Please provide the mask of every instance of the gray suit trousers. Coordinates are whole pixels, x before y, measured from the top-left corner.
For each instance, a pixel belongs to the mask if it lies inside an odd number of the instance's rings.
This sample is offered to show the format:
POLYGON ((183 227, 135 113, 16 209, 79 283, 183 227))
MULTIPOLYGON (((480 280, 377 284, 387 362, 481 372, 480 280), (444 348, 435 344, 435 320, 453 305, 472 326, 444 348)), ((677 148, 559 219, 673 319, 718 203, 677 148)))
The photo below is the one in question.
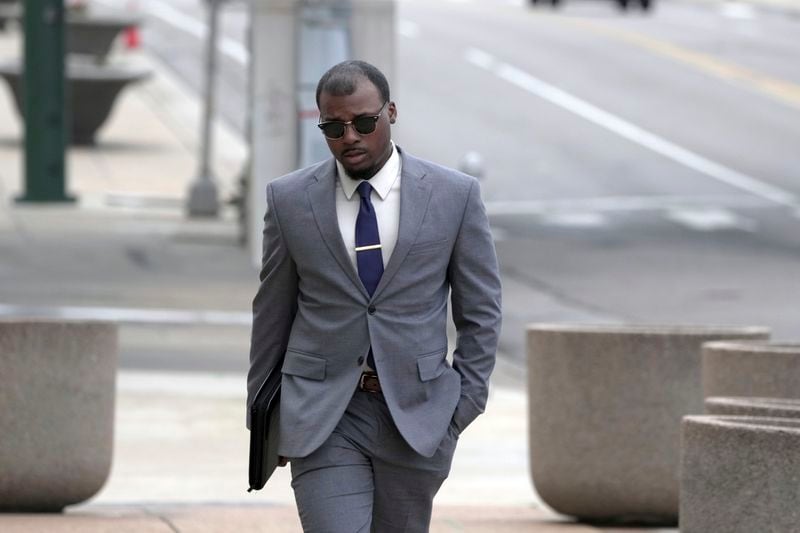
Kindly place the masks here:
POLYGON ((449 472, 458 437, 456 430, 452 425, 432 457, 424 457, 411 448, 397 430, 382 394, 356 391, 338 425, 322 446, 305 458, 291 458, 292 484, 303 528, 306 533, 350 533, 363 532, 392 533, 396 532, 423 533, 429 530, 433 499, 449 472))

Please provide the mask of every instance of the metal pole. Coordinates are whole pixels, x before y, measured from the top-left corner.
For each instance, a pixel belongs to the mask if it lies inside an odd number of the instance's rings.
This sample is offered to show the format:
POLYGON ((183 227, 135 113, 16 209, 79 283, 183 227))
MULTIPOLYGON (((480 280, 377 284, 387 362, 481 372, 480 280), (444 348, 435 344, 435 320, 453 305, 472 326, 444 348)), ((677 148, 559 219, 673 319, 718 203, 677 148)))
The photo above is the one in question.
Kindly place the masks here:
POLYGON ((252 0, 251 9, 253 29, 251 45, 252 79, 252 108, 250 112, 253 118, 252 145, 252 167, 250 176, 248 196, 248 245, 253 265, 260 266, 262 255, 262 238, 266 200, 265 190, 268 180, 276 178, 297 168, 298 136, 296 85, 297 32, 298 14, 303 0, 252 0))
MULTIPOLYGON (((250 203, 247 198, 251 189, 250 182, 252 178, 253 158, 253 111, 254 107, 253 88, 254 71, 253 61, 249 60, 247 64, 246 85, 247 89, 245 123, 245 136, 248 148, 247 156, 239 178, 239 191, 235 201, 238 208, 239 234, 239 241, 243 246, 248 247, 250 238, 248 228, 250 203)), ((253 25, 254 11, 253 2, 249 2, 248 9, 248 22, 246 36, 247 48, 252 59, 253 41, 253 25)))
POLYGON ((197 177, 191 184, 189 192, 188 214, 192 217, 213 217, 217 215, 219 210, 218 192, 211 165, 211 158, 213 151, 212 121, 214 114, 216 67, 217 69, 217 40, 219 7, 223 0, 207 0, 208 6, 208 28, 205 70, 205 97, 200 150, 200 163, 197 177))
POLYGON ((26 0, 24 12, 24 60, 20 74, 24 104, 25 142, 25 177, 24 192, 17 202, 70 202, 75 200, 65 194, 65 150, 67 133, 65 115, 64 7, 63 0, 26 0))

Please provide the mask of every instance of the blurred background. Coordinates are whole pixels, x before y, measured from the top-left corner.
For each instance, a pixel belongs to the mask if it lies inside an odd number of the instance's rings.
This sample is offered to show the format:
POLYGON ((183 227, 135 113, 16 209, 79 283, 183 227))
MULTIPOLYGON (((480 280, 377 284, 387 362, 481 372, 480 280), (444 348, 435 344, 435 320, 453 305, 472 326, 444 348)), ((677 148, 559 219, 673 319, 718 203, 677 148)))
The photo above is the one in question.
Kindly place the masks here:
MULTIPOLYGON (((400 115, 394 139, 410 153, 479 175, 495 235, 505 286, 504 356, 522 367, 524 324, 534 321, 560 321, 759 324, 773 327, 777 340, 796 335, 800 316, 800 15, 798 0, 705 1, 662 0, 654 4, 608 0, 525 1, 521 0, 402 0, 386 3, 372 19, 356 16, 367 2, 291 2, 293 17, 280 19, 267 12, 282 2, 174 0, 92 0, 82 3, 102 14, 109 10, 135 18, 139 33, 120 32, 113 47, 117 63, 135 63, 144 55, 158 66, 157 75, 145 82, 143 108, 162 117, 183 141, 185 165, 162 176, 144 170, 116 189, 107 177, 79 197, 79 205, 181 216, 203 152, 211 153, 221 209, 210 238, 201 221, 181 225, 180 235, 155 252, 151 238, 122 251, 121 263, 107 266, 127 272, 128 286, 99 297, 98 278, 19 267, 4 253, 0 302, 7 304, 75 305, 216 310, 241 313, 223 315, 210 343, 201 336, 164 333, 180 344, 202 340, 186 365, 245 370, 247 338, 241 332, 255 285, 262 210, 257 202, 248 222, 239 223, 242 196, 260 199, 270 165, 256 166, 257 183, 248 185, 252 154, 276 149, 288 170, 328 156, 317 130, 313 93, 317 79, 330 65, 353 54, 370 55, 389 75, 400 115), (206 149, 201 141, 206 80, 209 13, 213 6, 218 24, 213 120, 222 131, 206 149), (253 122, 269 123, 289 131, 290 141, 250 143, 253 122), (205 294, 175 295, 179 285, 187 282, 185 270, 202 281, 205 294), (269 76, 284 78, 289 91, 267 106, 269 76), (282 38, 294 47, 275 51, 271 24, 293 23, 282 38), (198 257, 162 259, 191 240, 198 257), (34 291, 18 289, 24 276, 36 277, 34 291), (257 237, 242 249, 235 239, 247 231, 257 237), (223 250, 196 245, 210 239, 223 250), (235 328, 226 344, 220 329, 235 328), (295 106, 290 112, 269 114, 271 109, 295 106)), ((154 136, 145 132, 142 139, 112 116, 93 146, 71 149, 67 186, 80 189, 88 180, 83 158, 116 161, 107 172, 120 172, 159 155, 154 136)), ((23 132, 10 111, 0 139, 6 152, 5 184, 9 195, 23 187, 18 141, 23 132)), ((153 346, 123 344, 123 365, 185 365, 163 355, 164 337, 153 346)), ((5 32, 6 60, 16 55, 13 19, 5 32)), ((124 91, 114 109, 119 116, 136 105, 124 91)), ((162 327, 155 320, 128 327, 162 327)), ((135 231, 147 235, 146 215, 135 231)), ((154 222, 153 233, 167 231, 154 222)), ((1 208, 13 213, 13 202, 1 208)))
MULTIPOLYGON (((148 70, 149 75, 121 94, 111 117, 91 144, 69 147, 66 187, 78 201, 53 209, 13 202, 24 188, 22 129, 9 89, 0 91, 0 315, 112 319, 121 323, 121 367, 132 372, 187 371, 242 376, 248 365, 249 306, 256 288, 263 184, 284 171, 328 157, 316 124, 313 91, 318 77, 332 64, 362 51, 388 72, 399 114, 394 140, 411 154, 478 175, 494 234, 504 282, 504 325, 500 353, 510 380, 520 385, 525 366, 524 326, 531 322, 567 322, 762 325, 772 327, 775 340, 798 339, 800 311, 800 0, 775 0, 413 0, 381 1, 383 12, 357 18, 370 2, 145 0, 89 0, 92 10, 112 10, 136 17, 137 31, 120 31, 111 51, 114 62, 148 70), (216 185, 218 208, 214 213, 191 217, 190 191, 200 178, 216 185), (204 121, 210 16, 212 7, 218 23, 212 116, 204 121), (213 143, 203 143, 203 124, 209 122, 213 143)), ((0 37, 0 59, 20 58, 20 19, 9 18, 0 37)))

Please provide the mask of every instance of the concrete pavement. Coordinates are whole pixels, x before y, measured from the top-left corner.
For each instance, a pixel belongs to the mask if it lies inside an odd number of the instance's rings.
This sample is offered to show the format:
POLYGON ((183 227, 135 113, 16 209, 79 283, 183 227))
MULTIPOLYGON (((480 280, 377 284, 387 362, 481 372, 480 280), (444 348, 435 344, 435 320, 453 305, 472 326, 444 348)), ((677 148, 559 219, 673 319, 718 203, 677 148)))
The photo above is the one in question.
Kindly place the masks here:
MULTIPOLYGON (((238 240, 235 211, 226 207, 218 220, 188 221, 183 212, 185 193, 195 172, 199 105, 194 93, 145 53, 117 50, 115 60, 145 65, 155 70, 152 79, 123 93, 108 124, 100 131, 98 146, 69 150, 69 191, 79 198, 77 205, 19 205, 12 202, 22 189, 21 127, 8 91, 0 88, 0 310, 0 315, 110 319, 120 322, 121 356, 118 384, 114 464, 107 486, 91 501, 68 509, 64 515, 0 515, 0 531, 93 532, 155 532, 300 531, 286 469, 281 470, 261 493, 246 494, 247 432, 244 427, 244 382, 249 328, 246 319, 257 276, 238 240)), ((463 434, 451 475, 437 499, 432 531, 538 532, 574 532, 602 530, 572 523, 544 508, 531 488, 528 475, 526 398, 523 371, 502 359, 498 365, 488 411, 463 434)), ((215 162, 222 197, 231 197, 246 155, 245 146, 226 126, 218 123, 215 162)), ((0 34, 0 60, 18 56, 19 44, 17 28, 0 34)))

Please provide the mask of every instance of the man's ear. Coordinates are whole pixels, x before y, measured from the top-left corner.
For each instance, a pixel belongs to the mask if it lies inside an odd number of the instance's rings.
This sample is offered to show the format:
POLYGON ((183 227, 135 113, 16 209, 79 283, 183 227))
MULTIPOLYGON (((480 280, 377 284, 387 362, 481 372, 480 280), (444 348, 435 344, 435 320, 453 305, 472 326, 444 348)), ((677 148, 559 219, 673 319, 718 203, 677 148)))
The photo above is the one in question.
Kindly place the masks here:
POLYGON ((394 102, 389 102, 388 109, 388 115, 390 124, 394 124, 396 122, 397 114, 397 110, 396 106, 394 102))

